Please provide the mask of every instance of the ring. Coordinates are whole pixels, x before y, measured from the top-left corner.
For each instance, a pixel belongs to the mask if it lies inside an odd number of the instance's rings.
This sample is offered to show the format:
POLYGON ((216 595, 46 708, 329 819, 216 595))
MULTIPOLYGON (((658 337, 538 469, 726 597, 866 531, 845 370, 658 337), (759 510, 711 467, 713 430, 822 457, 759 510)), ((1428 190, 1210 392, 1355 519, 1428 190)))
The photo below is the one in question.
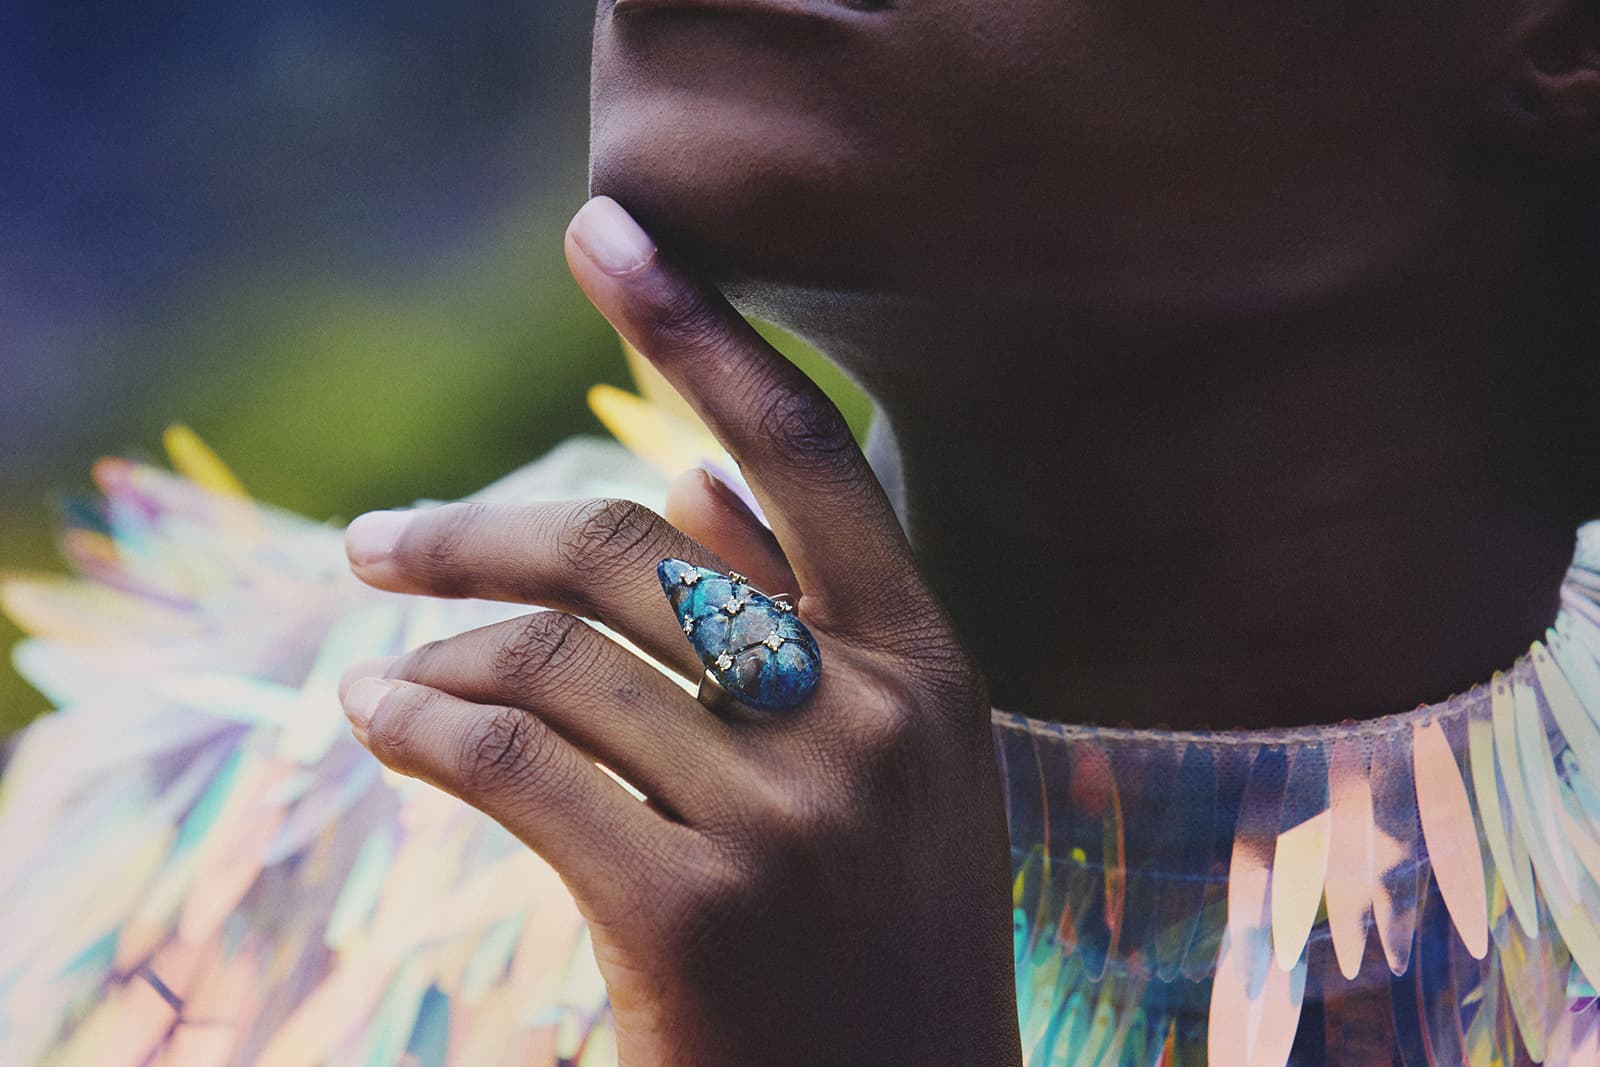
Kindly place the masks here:
POLYGON ((769 596, 751 587, 743 574, 724 574, 669 557, 658 565, 658 577, 683 631, 705 666, 696 699, 714 711, 724 710, 730 700, 766 711, 789 711, 805 701, 820 678, 820 651, 811 632, 795 615, 793 605, 785 595, 769 596))

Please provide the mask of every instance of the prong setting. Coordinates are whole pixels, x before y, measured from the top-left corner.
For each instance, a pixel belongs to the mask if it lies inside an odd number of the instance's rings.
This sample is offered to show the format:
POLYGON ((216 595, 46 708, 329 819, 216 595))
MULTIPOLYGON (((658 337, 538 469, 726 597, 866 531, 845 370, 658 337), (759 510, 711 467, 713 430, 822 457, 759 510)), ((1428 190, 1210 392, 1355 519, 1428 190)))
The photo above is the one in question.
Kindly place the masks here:
POLYGON ((786 596, 771 597, 750 585, 747 577, 736 572, 723 573, 671 557, 656 567, 662 588, 675 613, 677 624, 707 669, 699 694, 709 708, 718 702, 706 693, 724 692, 726 699, 761 711, 787 711, 802 703, 818 682, 821 656, 814 637, 798 619, 794 602, 786 596))

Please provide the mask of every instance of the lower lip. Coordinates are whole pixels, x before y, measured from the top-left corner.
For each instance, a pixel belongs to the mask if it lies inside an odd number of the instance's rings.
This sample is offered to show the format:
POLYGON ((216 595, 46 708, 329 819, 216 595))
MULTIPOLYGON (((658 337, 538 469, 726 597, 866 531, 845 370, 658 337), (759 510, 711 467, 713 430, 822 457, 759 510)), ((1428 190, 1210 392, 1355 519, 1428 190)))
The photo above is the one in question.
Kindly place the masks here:
POLYGON ((869 16, 870 12, 865 8, 839 0, 614 0, 614 14, 630 15, 654 12, 691 12, 732 16, 741 16, 802 21, 838 21, 869 16))

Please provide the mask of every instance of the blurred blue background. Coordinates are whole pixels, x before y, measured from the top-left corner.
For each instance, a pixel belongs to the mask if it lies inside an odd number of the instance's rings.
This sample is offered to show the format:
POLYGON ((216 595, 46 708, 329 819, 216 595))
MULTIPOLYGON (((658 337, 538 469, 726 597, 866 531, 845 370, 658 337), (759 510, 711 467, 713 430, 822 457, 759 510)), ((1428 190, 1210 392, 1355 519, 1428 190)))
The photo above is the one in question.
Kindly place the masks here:
MULTIPOLYGON (((225 457, 256 496, 319 518, 350 516, 371 507, 467 494, 574 432, 599 430, 582 401, 590 383, 628 381, 614 336, 583 300, 563 267, 560 234, 584 196, 590 8, 583 3, 423 0, 282 0, 274 5, 85 3, 80 0, 17 0, 0 13, 0 568, 54 568, 52 491, 87 487, 90 462, 107 452, 154 454, 167 423, 189 423, 225 457)), ((0 735, 44 709, 43 700, 0 666, 0 735)), ((18 635, 0 621, 0 648, 18 635)))

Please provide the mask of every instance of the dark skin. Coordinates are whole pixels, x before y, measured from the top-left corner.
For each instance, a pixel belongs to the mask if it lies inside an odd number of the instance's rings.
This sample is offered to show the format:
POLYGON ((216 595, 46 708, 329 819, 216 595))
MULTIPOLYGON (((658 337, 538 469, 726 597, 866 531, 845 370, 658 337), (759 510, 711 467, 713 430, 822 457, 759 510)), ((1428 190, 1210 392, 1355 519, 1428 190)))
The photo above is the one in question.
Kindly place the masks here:
POLYGON ((1585 153, 1596 104, 1593 10, 1581 4, 1202 5, 936 0, 821 23, 601 8, 596 35, 594 181, 714 273, 741 306, 808 335, 867 385, 901 446, 908 523, 919 559, 985 667, 998 705, 1043 718, 1213 727, 1290 725, 1375 716, 1445 697, 1512 661, 1551 619, 1574 528, 1600 498, 1588 474, 1571 470, 1540 383, 1591 357, 1593 287, 1545 230, 1571 212, 1558 193, 1483 162, 1497 153, 1543 162, 1585 153))
POLYGON ((566 249, 575 277, 599 309, 682 391, 735 457, 772 523, 771 533, 699 473, 679 479, 663 517, 616 501, 369 515, 351 526, 347 545, 360 578, 395 592, 511 600, 553 609, 352 670, 344 699, 358 736, 387 766, 456 794, 502 822, 559 870, 591 922, 626 1064, 1019 1064, 1010 958, 1006 841, 987 719, 991 704, 1047 718, 1222 726, 1287 725, 1391 712, 1465 686, 1513 660, 1550 619, 1575 524, 1599 496, 1590 466, 1563 445, 1590 435, 1581 408, 1588 254, 1571 206, 1600 131, 1600 18, 1588 0, 1538 0, 1375 6, 1112 4, 907 0, 888 7, 777 0, 605 0, 595 39, 594 201, 575 218, 566 249), (598 619, 690 681, 700 670, 654 586, 653 563, 665 555, 746 573, 768 591, 794 590, 826 664, 816 694, 788 716, 717 715, 573 616, 598 619), (795 327, 860 377, 882 409, 875 466, 904 488, 899 520, 833 407, 746 326, 734 307, 795 327), (599 761, 650 796, 642 805, 597 771, 599 761))

